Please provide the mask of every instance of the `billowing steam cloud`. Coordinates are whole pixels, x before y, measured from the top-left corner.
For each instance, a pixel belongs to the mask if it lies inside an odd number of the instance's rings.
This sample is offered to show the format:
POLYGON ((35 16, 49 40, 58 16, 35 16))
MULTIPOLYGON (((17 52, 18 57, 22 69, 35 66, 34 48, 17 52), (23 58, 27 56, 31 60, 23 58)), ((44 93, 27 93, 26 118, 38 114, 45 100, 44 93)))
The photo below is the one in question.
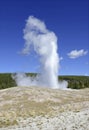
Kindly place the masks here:
POLYGON ((24 74, 19 73, 19 74, 13 76, 14 80, 15 79, 18 86, 47 86, 53 88, 59 88, 63 86, 63 88, 66 88, 67 84, 67 82, 66 81, 60 84, 58 82, 58 78, 57 78, 59 66, 59 59, 57 51, 57 38, 54 32, 51 31, 47 29, 45 23, 42 21, 32 16, 30 16, 27 21, 24 31, 24 35, 25 43, 24 49, 22 51, 23 54, 29 54, 32 48, 31 46, 33 46, 33 48, 36 53, 39 57, 40 67, 40 74, 35 77, 36 78, 30 77, 28 77, 24 74))

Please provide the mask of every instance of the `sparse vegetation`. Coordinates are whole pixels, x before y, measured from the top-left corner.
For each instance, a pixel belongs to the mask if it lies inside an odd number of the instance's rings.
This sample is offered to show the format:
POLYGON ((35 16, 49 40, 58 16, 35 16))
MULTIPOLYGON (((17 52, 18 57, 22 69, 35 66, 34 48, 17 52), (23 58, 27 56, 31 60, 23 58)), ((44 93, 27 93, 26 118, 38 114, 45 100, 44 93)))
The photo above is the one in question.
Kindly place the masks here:
MULTIPOLYGON (((80 91, 75 90, 71 91, 61 90, 55 90, 47 88, 37 87, 14 87, 12 88, 11 88, 3 90, 0 91, 0 128, 7 128, 8 126, 8 130, 9 130, 9 126, 12 127, 19 127, 21 123, 24 127, 24 123, 29 119, 31 124, 32 121, 36 119, 37 125, 39 125, 40 126, 42 122, 41 123, 39 118, 43 119, 41 118, 47 119, 47 121, 52 118, 58 117, 56 118, 58 120, 60 116, 58 118, 59 113, 60 115, 63 113, 73 112, 74 114, 79 113, 83 110, 87 108, 88 111, 89 105, 89 89, 79 90, 80 91), (23 123, 22 121, 24 120, 25 122, 23 123)), ((64 114, 65 115, 64 118, 65 118, 66 115, 64 114)), ((64 121, 64 119, 62 120, 64 121)), ((28 126, 28 123, 27 124, 28 126)))
MULTIPOLYGON (((64 80, 68 81, 68 88, 77 89, 85 88, 89 88, 89 76, 59 76, 58 79, 60 80, 64 80)), ((11 76, 13 74, 9 73, 3 73, 1 74, 0 75, 0 89, 3 89, 16 86, 16 84, 14 80, 13 80, 11 76)), ((36 74, 37 73, 27 73, 28 77, 30 74, 30 76, 34 76, 35 78, 36 74)))
POLYGON ((2 126, 6 127, 10 126, 11 124, 11 126, 16 125, 18 124, 17 120, 15 120, 3 118, 2 121, 0 118, 0 128, 4 127, 2 126))

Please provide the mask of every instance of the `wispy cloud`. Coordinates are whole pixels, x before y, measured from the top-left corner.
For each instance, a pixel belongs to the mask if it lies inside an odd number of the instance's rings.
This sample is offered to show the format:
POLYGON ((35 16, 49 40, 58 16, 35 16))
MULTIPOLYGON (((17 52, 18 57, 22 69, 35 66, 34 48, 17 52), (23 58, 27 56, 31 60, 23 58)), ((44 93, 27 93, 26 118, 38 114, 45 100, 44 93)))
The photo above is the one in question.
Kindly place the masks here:
POLYGON ((86 65, 89 65, 89 62, 86 62, 86 65))
POLYGON ((73 50, 67 54, 69 57, 69 58, 74 59, 85 55, 89 52, 87 51, 86 51, 83 49, 79 50, 73 50))
POLYGON ((62 59, 63 61, 63 57, 59 57, 60 62, 62 59))
POLYGON ((89 76, 89 74, 87 73, 84 74, 85 76, 89 76))

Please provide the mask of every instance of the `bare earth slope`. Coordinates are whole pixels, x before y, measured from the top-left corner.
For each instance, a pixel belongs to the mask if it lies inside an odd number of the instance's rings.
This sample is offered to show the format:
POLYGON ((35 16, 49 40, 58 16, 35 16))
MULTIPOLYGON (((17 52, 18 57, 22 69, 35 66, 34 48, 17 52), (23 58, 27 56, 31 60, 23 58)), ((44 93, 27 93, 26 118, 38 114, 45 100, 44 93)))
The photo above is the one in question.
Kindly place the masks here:
POLYGON ((4 90, 0 90, 0 130, 89 130, 89 89, 75 90, 57 90, 44 88, 36 87, 15 87, 13 88, 6 89, 4 90))

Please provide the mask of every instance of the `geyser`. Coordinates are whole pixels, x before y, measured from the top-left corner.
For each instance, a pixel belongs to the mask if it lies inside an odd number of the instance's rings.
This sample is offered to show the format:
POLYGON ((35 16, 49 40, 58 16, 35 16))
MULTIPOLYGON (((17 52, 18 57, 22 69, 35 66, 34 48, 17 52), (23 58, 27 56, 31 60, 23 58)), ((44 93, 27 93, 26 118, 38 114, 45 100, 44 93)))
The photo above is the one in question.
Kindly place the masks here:
POLYGON ((22 51, 23 54, 28 54, 32 51, 30 50, 33 49, 39 57, 40 67, 40 74, 35 77, 36 78, 28 77, 24 74, 20 73, 13 76, 18 86, 42 86, 54 88, 61 88, 62 85, 65 89, 67 85, 67 82, 63 82, 63 84, 58 82, 58 77, 59 61, 59 57, 57 51, 57 37, 54 32, 51 31, 47 29, 45 23, 42 21, 38 19, 33 16, 31 16, 27 19, 26 24, 24 31, 24 36, 25 42, 24 49, 22 51), (32 46, 34 47, 31 47, 32 46))

